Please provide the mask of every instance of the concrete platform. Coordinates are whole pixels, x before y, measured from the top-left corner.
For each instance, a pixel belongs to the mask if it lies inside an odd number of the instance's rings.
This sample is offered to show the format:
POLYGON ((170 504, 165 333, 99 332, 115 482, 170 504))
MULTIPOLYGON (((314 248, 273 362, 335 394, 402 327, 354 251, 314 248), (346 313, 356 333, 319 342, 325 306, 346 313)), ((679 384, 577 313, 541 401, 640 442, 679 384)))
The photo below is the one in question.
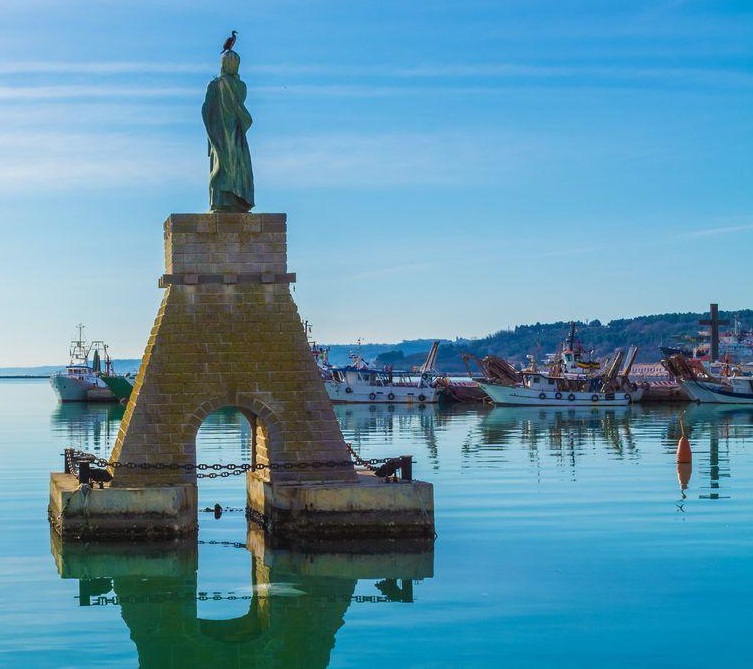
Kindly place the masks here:
POLYGON ((75 475, 62 473, 52 473, 50 480, 50 497, 48 516, 52 529, 64 539, 87 541, 119 541, 167 539, 195 536, 198 530, 197 513, 197 489, 195 485, 185 484, 166 486, 152 486, 141 488, 81 487, 75 475))
MULTIPOLYGON (((341 542, 338 552, 358 552, 383 551, 378 547, 398 540, 415 544, 408 551, 425 551, 434 539, 434 516, 433 485, 419 481, 386 482, 369 472, 358 472, 356 483, 335 481, 321 482, 269 483, 250 471, 247 475, 247 503, 253 517, 260 521, 267 533, 274 536, 279 546, 316 550, 316 545, 341 542)), ((74 474, 52 473, 50 480, 50 497, 48 516, 52 530, 64 540, 107 542, 169 540, 197 536, 197 486, 190 484, 122 488, 81 486, 74 474)))
POLYGON ((412 538, 433 538, 435 534, 433 488, 430 483, 418 481, 399 481, 387 483, 370 472, 358 471, 356 483, 325 482, 283 483, 270 484, 254 472, 247 472, 247 504, 252 513, 263 520, 266 530, 276 537, 306 540, 412 538))

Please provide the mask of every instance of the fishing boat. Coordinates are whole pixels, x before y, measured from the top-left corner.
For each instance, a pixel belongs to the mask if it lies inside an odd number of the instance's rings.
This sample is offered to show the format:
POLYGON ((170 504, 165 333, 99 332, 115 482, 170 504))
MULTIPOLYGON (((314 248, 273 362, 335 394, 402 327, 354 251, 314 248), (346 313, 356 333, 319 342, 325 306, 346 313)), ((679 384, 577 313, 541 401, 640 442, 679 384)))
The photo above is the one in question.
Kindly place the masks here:
POLYGON ((448 376, 436 378, 436 383, 440 390, 440 402, 455 403, 486 403, 490 401, 488 396, 475 380, 448 376))
POLYGON ((700 403, 735 404, 744 404, 753 405, 753 375, 743 372, 742 368, 732 364, 727 364, 722 367, 719 375, 714 374, 698 360, 677 354, 661 361, 668 372, 678 379, 683 389, 692 401, 700 403))
POLYGON ((76 402, 115 401, 116 397, 104 382, 103 377, 114 375, 112 364, 106 344, 100 340, 88 342, 84 340, 83 335, 84 326, 79 323, 78 328, 79 333, 78 338, 72 341, 69 350, 69 364, 62 370, 51 375, 50 382, 56 394, 61 402, 76 402))
POLYGON ((327 369, 323 379, 330 400, 334 403, 407 403, 426 404, 439 402, 440 389, 435 382, 439 375, 434 369, 439 342, 435 340, 423 364, 414 372, 393 370, 391 366, 378 369, 366 363, 358 351, 350 354, 351 364, 344 366, 332 366, 327 369))
POLYGON ((641 399, 641 403, 661 402, 665 403, 686 402, 690 399, 677 379, 671 375, 661 363, 635 363, 632 368, 630 379, 644 389, 641 399))
POLYGON ((620 350, 603 363, 585 358, 583 347, 575 338, 575 326, 572 322, 570 334, 558 353, 546 370, 540 370, 532 357, 527 368, 519 371, 504 359, 494 356, 487 356, 480 360, 467 354, 463 358, 467 366, 470 359, 474 359, 483 372, 483 377, 475 379, 495 404, 513 406, 622 406, 640 401, 645 389, 630 381, 629 376, 637 351, 637 347, 630 347, 627 352, 620 350))
POLYGON ((753 405, 753 377, 749 376, 733 377, 726 379, 720 383, 697 380, 684 381, 682 385, 692 400, 702 403, 735 404, 744 404, 753 405))

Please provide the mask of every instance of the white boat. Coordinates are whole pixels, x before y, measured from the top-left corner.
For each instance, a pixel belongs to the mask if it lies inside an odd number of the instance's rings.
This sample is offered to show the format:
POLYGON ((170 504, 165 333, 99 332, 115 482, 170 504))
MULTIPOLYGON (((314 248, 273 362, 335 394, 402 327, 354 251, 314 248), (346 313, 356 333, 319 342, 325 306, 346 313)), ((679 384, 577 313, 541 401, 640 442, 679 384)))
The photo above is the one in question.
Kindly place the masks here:
POLYGON ((732 376, 720 381, 707 381, 694 379, 682 381, 682 386, 692 400, 701 403, 740 404, 746 404, 753 405, 753 376, 732 376))
POLYGON ((528 368, 518 371, 503 359, 490 356, 477 361, 484 372, 484 377, 475 379, 495 404, 513 406, 556 406, 565 407, 588 406, 623 406, 640 401, 645 390, 628 379, 637 351, 637 347, 630 347, 626 356, 623 351, 618 351, 603 365, 597 362, 583 359, 583 348, 575 341, 573 324, 568 338, 546 372, 539 370, 532 359, 528 368))
POLYGON ((739 367, 731 365, 723 366, 721 375, 714 375, 700 361, 677 354, 661 361, 666 368, 679 382, 692 401, 703 403, 734 404, 746 404, 753 405, 753 375, 742 373, 739 367))
POLYGON ((106 401, 115 401, 115 396, 101 378, 103 372, 101 367, 103 359, 105 366, 104 374, 111 375, 112 369, 111 360, 107 351, 107 345, 100 341, 86 342, 83 337, 83 324, 78 324, 79 337, 71 342, 69 354, 71 359, 65 369, 51 375, 50 382, 59 399, 63 402, 106 401))
POLYGON ((644 391, 640 387, 630 391, 605 392, 598 389, 581 391, 568 388, 561 389, 557 379, 543 374, 532 376, 526 376, 523 384, 510 387, 488 383, 479 382, 479 384, 489 396, 495 404, 513 406, 623 406, 639 401, 644 391))
POLYGON ((438 375, 433 369, 439 342, 434 342, 425 362, 416 372, 395 371, 388 366, 382 369, 377 369, 368 365, 361 357, 359 353, 351 354, 352 364, 340 367, 329 367, 323 380, 330 400, 334 403, 407 403, 426 404, 438 402, 441 389, 435 382, 438 375))

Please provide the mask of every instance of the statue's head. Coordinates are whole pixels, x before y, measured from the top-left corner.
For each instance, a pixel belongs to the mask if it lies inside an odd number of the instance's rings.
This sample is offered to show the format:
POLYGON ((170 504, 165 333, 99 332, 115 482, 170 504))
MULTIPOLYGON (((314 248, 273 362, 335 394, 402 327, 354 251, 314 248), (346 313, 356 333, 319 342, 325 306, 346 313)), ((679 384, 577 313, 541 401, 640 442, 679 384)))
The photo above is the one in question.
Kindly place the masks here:
POLYGON ((238 73, 240 61, 240 56, 235 51, 229 50, 223 52, 221 58, 221 74, 237 75, 238 73))

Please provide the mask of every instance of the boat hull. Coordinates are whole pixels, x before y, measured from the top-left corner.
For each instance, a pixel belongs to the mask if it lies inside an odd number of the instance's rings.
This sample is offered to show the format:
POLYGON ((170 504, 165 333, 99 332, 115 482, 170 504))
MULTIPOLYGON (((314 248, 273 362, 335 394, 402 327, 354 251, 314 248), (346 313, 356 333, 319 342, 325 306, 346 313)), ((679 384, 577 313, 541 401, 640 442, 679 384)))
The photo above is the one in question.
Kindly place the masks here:
POLYGON ((634 391, 612 393, 590 392, 546 392, 542 390, 515 386, 506 386, 479 382, 480 386, 495 404, 509 406, 558 406, 562 407, 575 406, 624 406, 640 401, 644 389, 640 388, 634 391))
POLYGON ((81 401, 82 402, 87 400, 87 391, 94 386, 87 382, 77 379, 61 375, 54 375, 50 377, 50 382, 53 389, 61 402, 81 401))
POLYGON ((697 380, 686 380, 682 382, 683 388, 693 401, 701 403, 732 404, 740 404, 753 405, 753 385, 750 392, 742 392, 734 391, 724 384, 697 380))
POLYGON ((325 380, 325 387, 330 400, 334 403, 345 403, 426 404, 439 402, 439 389, 432 387, 404 386, 364 386, 352 385, 342 382, 325 380))
POLYGON ((92 383, 85 380, 59 374, 50 377, 50 382, 53 389, 61 402, 115 401, 116 397, 106 386, 92 383))

